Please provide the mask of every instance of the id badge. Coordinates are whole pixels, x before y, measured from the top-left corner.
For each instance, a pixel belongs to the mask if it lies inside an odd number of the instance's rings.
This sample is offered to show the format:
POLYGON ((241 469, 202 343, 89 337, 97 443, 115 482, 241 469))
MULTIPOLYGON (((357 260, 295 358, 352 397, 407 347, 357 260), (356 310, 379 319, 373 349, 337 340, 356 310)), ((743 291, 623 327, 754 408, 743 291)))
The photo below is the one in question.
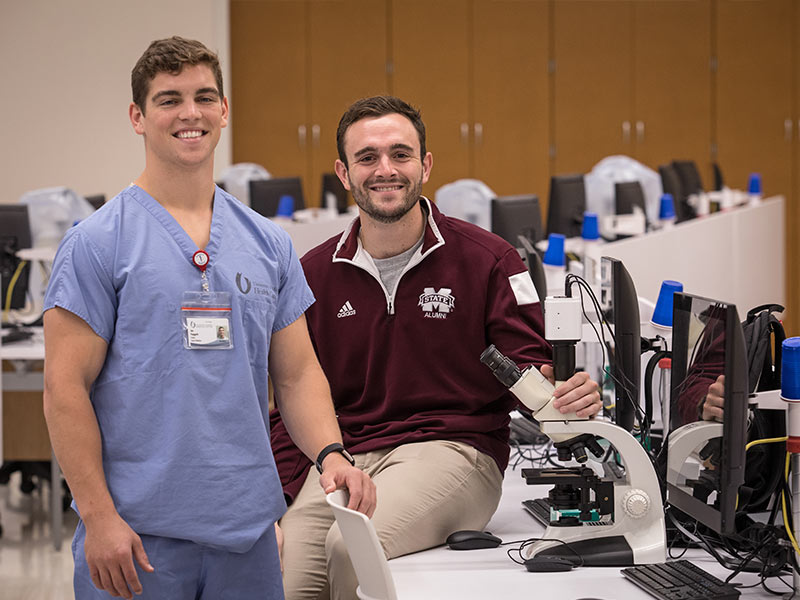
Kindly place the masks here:
POLYGON ((183 331, 184 347, 191 350, 207 349, 222 350, 233 349, 233 343, 231 321, 231 294, 227 292, 214 292, 186 291, 183 295, 183 300, 181 306, 181 319, 183 331))

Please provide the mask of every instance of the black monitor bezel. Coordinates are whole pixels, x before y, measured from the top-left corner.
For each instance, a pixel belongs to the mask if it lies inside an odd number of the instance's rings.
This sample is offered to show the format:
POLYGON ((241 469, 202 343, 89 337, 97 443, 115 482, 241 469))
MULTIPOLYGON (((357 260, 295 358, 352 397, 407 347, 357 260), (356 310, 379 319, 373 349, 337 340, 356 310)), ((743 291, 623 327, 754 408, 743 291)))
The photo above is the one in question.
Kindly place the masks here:
POLYGON ((521 234, 534 244, 544 238, 541 215, 541 210, 538 195, 534 194, 522 194, 524 195, 502 196, 493 198, 491 202, 491 230, 514 246, 518 246, 518 239, 521 234))
POLYGON ((688 356, 689 326, 694 301, 702 302, 725 312, 725 358, 723 372, 725 379, 724 413, 720 463, 720 488, 718 492, 718 509, 712 506, 667 481, 667 501, 690 517, 721 535, 733 535, 736 531, 735 521, 739 489, 744 483, 745 476, 748 405, 748 380, 747 357, 743 331, 735 305, 677 291, 673 299, 673 347, 670 407, 670 436, 681 425, 678 407, 678 399, 688 367, 688 356))
MULTIPOLYGON (((0 204, 0 242, 3 246, 0 250, 0 260, 9 260, 9 272, 12 277, 20 261, 16 256, 17 251, 32 247, 32 235, 30 227, 30 218, 27 204, 0 204), (9 246, 14 256, 12 257, 5 252, 6 239, 11 240, 9 246)), ((8 308, 13 309, 21 309, 25 307, 29 283, 30 263, 27 263, 22 269, 14 284, 14 288, 8 308)), ((0 289, 0 309, 4 310, 7 306, 7 292, 10 281, 10 279, 3 278, 0 289)))
POLYGON ((615 390, 615 423, 627 431, 632 431, 639 410, 641 378, 641 326, 637 292, 632 278, 620 259, 604 255, 601 259, 601 273, 611 270, 609 284, 606 277, 602 277, 601 288, 601 297, 603 305, 610 306, 610 311, 607 316, 614 327, 614 343, 613 354, 608 357, 615 390), (603 293, 610 284, 611 298, 606 298, 603 293))

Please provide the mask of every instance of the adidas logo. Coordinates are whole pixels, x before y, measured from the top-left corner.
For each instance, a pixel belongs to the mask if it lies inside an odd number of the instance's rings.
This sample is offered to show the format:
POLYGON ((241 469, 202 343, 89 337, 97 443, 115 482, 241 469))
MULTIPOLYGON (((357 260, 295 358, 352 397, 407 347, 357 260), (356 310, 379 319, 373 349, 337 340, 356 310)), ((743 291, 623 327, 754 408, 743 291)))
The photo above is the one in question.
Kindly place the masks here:
POLYGON ((337 316, 338 318, 342 318, 355 315, 356 313, 355 309, 352 306, 348 300, 340 309, 337 316))

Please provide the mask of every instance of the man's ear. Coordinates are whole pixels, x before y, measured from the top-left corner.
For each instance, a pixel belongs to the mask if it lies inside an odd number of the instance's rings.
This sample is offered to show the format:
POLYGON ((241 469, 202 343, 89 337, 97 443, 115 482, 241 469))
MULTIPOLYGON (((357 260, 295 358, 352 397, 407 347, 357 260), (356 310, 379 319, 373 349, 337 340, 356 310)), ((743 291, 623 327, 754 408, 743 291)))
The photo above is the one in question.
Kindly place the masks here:
POLYGON ((428 181, 432 167, 432 154, 428 151, 425 156, 422 160, 423 174, 422 183, 426 183, 428 181))
POLYGON ((339 159, 337 159, 334 166, 335 168, 335 172, 338 177, 346 190, 350 191, 351 188, 350 185, 347 166, 339 159))
POLYGON ((221 101, 222 106, 221 123, 221 127, 223 128, 227 126, 229 113, 229 106, 227 97, 223 97, 221 101))
POLYGON ((144 114, 136 103, 131 103, 129 107, 129 117, 132 124, 135 132, 140 135, 144 135, 144 127, 143 122, 144 118, 144 114))

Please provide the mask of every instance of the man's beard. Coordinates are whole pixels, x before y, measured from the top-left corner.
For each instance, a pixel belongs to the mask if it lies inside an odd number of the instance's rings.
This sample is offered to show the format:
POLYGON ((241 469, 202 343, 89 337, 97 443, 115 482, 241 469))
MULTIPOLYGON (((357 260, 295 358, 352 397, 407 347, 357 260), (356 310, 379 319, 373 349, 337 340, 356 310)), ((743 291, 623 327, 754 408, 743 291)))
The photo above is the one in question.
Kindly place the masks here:
POLYGON ((403 218, 418 202, 421 195, 422 181, 421 177, 413 184, 405 178, 382 182, 384 185, 395 183, 406 186, 402 204, 395 208, 389 210, 381 208, 372 201, 368 187, 376 182, 365 182, 362 187, 355 186, 350 179, 350 185, 354 200, 358 207, 374 220, 379 222, 388 224, 396 222, 403 218))

